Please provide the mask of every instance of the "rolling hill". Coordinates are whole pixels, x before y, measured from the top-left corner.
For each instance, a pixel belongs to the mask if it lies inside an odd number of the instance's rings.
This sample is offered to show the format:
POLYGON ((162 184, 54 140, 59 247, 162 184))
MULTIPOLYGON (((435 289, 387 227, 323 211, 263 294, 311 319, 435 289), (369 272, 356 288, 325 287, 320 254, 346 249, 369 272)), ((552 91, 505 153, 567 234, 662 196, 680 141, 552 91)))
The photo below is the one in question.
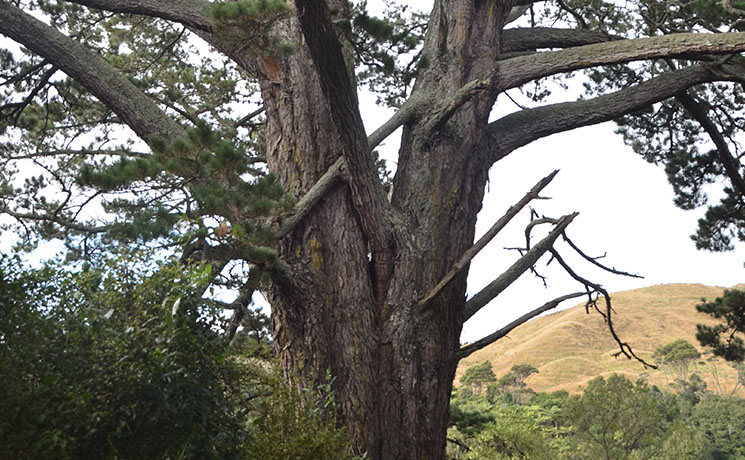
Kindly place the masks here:
MULTIPOLYGON (((587 314, 582 304, 566 310, 538 318, 516 329, 507 337, 475 353, 461 362, 456 378, 456 386, 461 373, 470 366, 487 360, 491 362, 497 377, 503 376, 515 364, 528 363, 538 368, 540 372, 527 379, 528 386, 536 391, 550 391, 564 390, 575 392, 596 376, 618 373, 626 374, 632 381, 644 376, 651 383, 665 389, 674 376, 661 370, 645 369, 638 361, 612 357, 618 348, 604 324, 601 316, 596 313, 587 314)), ((695 306, 703 298, 710 300, 722 295, 724 289, 696 284, 668 284, 616 293, 611 296, 615 312, 614 323, 619 336, 631 345, 637 355, 653 363, 652 355, 657 346, 684 338, 704 353, 695 338, 696 324, 711 322, 708 317, 696 311, 695 306)), ((709 390, 729 393, 736 383, 736 373, 724 360, 714 359, 708 354, 704 354, 694 370, 707 382, 709 390)), ((737 394, 745 395, 741 387, 737 394)))

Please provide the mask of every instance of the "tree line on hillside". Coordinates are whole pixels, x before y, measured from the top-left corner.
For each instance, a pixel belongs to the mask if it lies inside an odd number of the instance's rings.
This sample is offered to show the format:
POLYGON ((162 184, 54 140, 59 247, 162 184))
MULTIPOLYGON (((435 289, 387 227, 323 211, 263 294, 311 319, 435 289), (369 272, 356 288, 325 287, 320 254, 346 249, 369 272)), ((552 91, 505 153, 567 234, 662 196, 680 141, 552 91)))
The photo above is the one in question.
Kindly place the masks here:
MULTIPOLYGON (((301 389, 283 382, 272 356, 265 318, 258 312, 246 311, 249 320, 231 334, 231 320, 224 317, 226 304, 202 297, 202 289, 211 267, 168 259, 153 263, 153 253, 124 252, 96 262, 67 266, 51 262, 37 269, 24 269, 17 255, 0 260, 0 397, 0 459, 201 459, 352 460, 347 434, 336 420, 338 404, 332 389, 334 374, 329 372, 323 385, 301 389)), ((700 355, 690 343, 678 341, 658 347, 654 355, 658 365, 675 377, 669 392, 616 375, 591 381, 580 395, 535 393, 525 381, 539 370, 527 363, 516 365, 498 379, 488 361, 467 368, 452 395, 448 450, 449 459, 549 459, 566 460, 595 459, 714 460, 737 459, 745 455, 745 399, 713 393, 692 370, 700 355)), ((736 310, 731 293, 711 303, 724 306, 717 311, 723 316, 736 310)))
POLYGON ((565 391, 550 393, 534 393, 525 382, 525 378, 539 370, 528 364, 517 364, 501 378, 496 378, 489 361, 467 368, 451 399, 452 416, 448 436, 448 459, 456 460, 731 460, 745 457, 745 399, 729 395, 724 396, 706 390, 706 383, 694 377, 668 391, 651 386, 641 379, 634 383, 624 376, 616 374, 591 380, 580 394, 570 395, 565 391))

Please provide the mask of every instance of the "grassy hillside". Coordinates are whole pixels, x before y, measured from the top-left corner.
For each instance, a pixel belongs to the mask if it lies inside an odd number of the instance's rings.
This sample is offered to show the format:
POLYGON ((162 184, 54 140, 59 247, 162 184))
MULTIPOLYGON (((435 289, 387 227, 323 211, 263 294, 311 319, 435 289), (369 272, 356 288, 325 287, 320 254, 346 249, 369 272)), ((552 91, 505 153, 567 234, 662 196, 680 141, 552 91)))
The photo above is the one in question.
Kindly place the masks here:
MULTIPOLYGON (((538 368, 540 372, 527 380, 528 385, 536 391, 577 390, 593 377, 615 373, 623 373, 633 380, 646 375, 650 383, 665 387, 674 377, 660 370, 644 369, 641 363, 611 356, 618 349, 599 315, 595 313, 586 314, 583 304, 561 312, 538 318, 518 328, 505 338, 475 353, 461 362, 456 379, 470 366, 486 360, 490 361, 498 378, 516 364, 529 363, 538 368)), ((630 344, 637 355, 651 362, 654 350, 660 345, 684 338, 703 352, 695 338, 696 324, 710 322, 706 316, 698 313, 694 306, 704 298, 711 300, 723 294, 723 289, 696 284, 673 284, 656 286, 612 294, 615 313, 614 322, 619 336, 630 344)), ((709 390, 717 392, 716 376, 718 372, 722 391, 730 392, 736 382, 736 373, 728 364, 707 354, 703 356, 695 370, 707 381, 709 390)), ((745 395, 741 388, 737 393, 745 395)))

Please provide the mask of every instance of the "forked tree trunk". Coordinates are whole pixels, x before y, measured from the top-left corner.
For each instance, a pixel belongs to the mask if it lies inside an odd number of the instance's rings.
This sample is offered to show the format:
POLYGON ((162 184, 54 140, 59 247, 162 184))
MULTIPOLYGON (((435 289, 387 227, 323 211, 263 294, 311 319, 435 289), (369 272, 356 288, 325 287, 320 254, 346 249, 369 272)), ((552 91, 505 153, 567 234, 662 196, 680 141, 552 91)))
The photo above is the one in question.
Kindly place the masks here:
MULTIPOLYGON (((501 336, 502 330, 458 352, 462 322, 528 268, 549 248, 574 215, 559 219, 549 237, 536 244, 488 288, 465 304, 465 268, 443 290, 433 290, 473 242, 476 216, 480 208, 489 166, 515 149, 553 133, 611 120, 676 95, 694 86, 713 81, 740 81, 742 65, 728 58, 715 65, 710 55, 745 52, 745 37, 740 33, 671 35, 601 43, 614 38, 598 31, 551 29, 505 31, 505 50, 517 55, 497 62, 504 21, 512 5, 533 3, 526 0, 434 0, 415 89, 395 118, 405 120, 392 197, 388 202, 379 183, 360 116, 351 63, 344 53, 344 31, 333 24, 349 20, 346 0, 293 0, 298 13, 280 22, 276 32, 294 45, 294 52, 286 56, 257 56, 248 45, 251 30, 241 42, 239 24, 225 36, 204 13, 211 3, 205 0, 156 1, 148 0, 68 0, 75 3, 120 13, 143 14, 184 24, 259 79, 267 113, 267 162, 286 189, 305 199, 331 165, 343 164, 343 175, 308 214, 297 212, 288 220, 303 218, 279 243, 279 261, 271 268, 274 288, 270 291, 276 348, 288 373, 318 384, 331 371, 340 420, 348 429, 355 451, 374 459, 440 459, 444 456, 449 397, 458 357, 501 336), (664 73, 637 85, 591 99, 521 110, 488 125, 487 118, 498 93, 546 76, 596 66, 677 56, 702 57, 707 61, 664 73), (543 47, 569 49, 520 55, 543 47)), ((185 135, 183 129, 126 78, 94 52, 23 11, 12 2, 0 1, 0 32, 29 48, 85 86, 144 140, 153 135, 168 141, 185 135)), ((515 324, 583 293, 563 296, 516 320, 515 324)), ((600 287, 578 277, 588 290, 603 291, 600 287)), ((634 353, 614 335, 625 356, 634 353)), ((250 257, 236 253, 235 257, 250 262, 250 257)))
MULTIPOLYGON (((375 205, 369 207, 363 185, 354 183, 365 179, 365 160, 354 166, 355 156, 369 158, 366 145, 361 153, 358 138, 366 139, 359 118, 355 89, 342 80, 353 81, 338 39, 319 59, 312 48, 328 38, 317 15, 327 13, 308 2, 297 2, 299 20, 291 19, 282 33, 296 45, 290 57, 262 60, 262 91, 267 110, 267 158, 271 170, 277 172, 283 185, 299 195, 307 191, 340 156, 347 158, 346 180, 338 183, 295 230, 282 241, 280 257, 296 275, 278 283, 270 294, 276 346, 286 370, 318 383, 330 371, 341 420, 348 430, 357 453, 367 452, 370 459, 443 459, 450 396, 456 365, 465 299, 465 274, 459 276, 425 308, 418 301, 434 286, 473 242, 476 214, 480 209, 487 177, 487 120, 495 95, 486 93, 474 97, 446 121, 437 109, 488 66, 471 57, 485 55, 480 49, 499 50, 498 37, 507 7, 496 2, 440 1, 425 43, 425 55, 432 65, 419 77, 412 98, 428 99, 427 110, 422 110, 405 127, 390 212, 377 215, 375 205), (377 222, 364 222, 371 218, 381 220, 383 236, 375 235, 377 222), (311 26, 303 29, 304 14, 311 26), (472 20, 486 15, 490 20, 472 20)), ((343 8, 331 6, 331 15, 344 16, 343 8)))

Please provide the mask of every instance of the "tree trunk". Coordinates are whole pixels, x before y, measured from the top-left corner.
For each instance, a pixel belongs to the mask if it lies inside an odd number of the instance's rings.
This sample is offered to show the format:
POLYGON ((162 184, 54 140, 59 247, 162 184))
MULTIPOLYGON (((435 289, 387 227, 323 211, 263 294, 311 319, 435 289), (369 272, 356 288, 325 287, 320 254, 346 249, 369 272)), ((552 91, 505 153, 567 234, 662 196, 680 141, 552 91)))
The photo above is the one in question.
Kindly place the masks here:
MULTIPOLYGON (((298 2, 299 14, 285 25, 284 35, 296 48, 290 57, 261 59, 261 89, 267 109, 267 161, 284 186, 299 195, 307 191, 340 155, 347 159, 346 181, 338 184, 300 225, 281 242, 280 256, 296 276, 277 283, 269 295, 272 307, 275 345, 286 371, 312 382, 321 382, 330 370, 340 419, 349 431, 356 454, 366 452, 370 459, 435 459, 444 457, 450 393, 456 367, 466 290, 465 274, 460 275, 424 308, 418 302, 447 272, 473 242, 476 216, 481 206, 488 170, 484 165, 488 157, 487 118, 496 95, 487 92, 470 100, 447 120, 437 111, 421 110, 405 128, 389 215, 363 215, 375 212, 354 188, 355 172, 351 170, 355 155, 370 157, 350 138, 364 136, 363 127, 338 118, 333 110, 347 109, 348 102, 332 99, 354 98, 353 117, 359 117, 355 93, 344 96, 345 82, 328 82, 342 72, 352 82, 350 67, 337 58, 335 69, 321 68, 313 50, 313 39, 301 30, 303 17, 313 6, 298 2), (374 241, 375 224, 363 220, 373 217, 394 228, 390 239, 382 238, 384 255, 374 241), (388 267, 379 261, 396 261, 388 267)), ((474 56, 485 56, 479 48, 499 49, 498 34, 508 6, 487 2, 438 2, 424 49, 432 65, 419 79, 412 98, 425 93, 433 108, 446 103, 467 82, 482 75, 487 66, 474 56), (482 14, 490 17, 491 21, 473 21, 482 14)), ((325 50, 324 60, 333 52, 343 55, 339 40, 335 40, 336 51, 325 50)), ((329 15, 344 15, 343 7, 331 5, 329 15)), ((317 16, 314 25, 322 29, 317 16)))
MULTIPOLYGON (((716 81, 740 81, 744 67, 734 59, 713 63, 711 55, 745 52, 745 33, 680 34, 604 43, 613 37, 587 30, 517 29, 501 32, 511 5, 533 3, 526 0, 434 0, 414 91, 384 132, 388 134, 402 122, 403 134, 391 201, 386 199, 369 150, 386 135, 374 134, 369 144, 361 121, 351 60, 345 53, 345 32, 333 24, 350 19, 346 0, 294 0, 297 11, 278 23, 275 32, 295 47, 290 55, 259 55, 240 39, 240 25, 225 35, 206 17, 207 0, 168 2, 145 0, 67 0, 75 3, 117 12, 153 16, 183 24, 258 78, 266 110, 267 163, 286 189, 303 198, 332 165, 343 164, 343 181, 336 180, 310 212, 297 213, 280 225, 279 258, 272 270, 271 304, 276 348, 287 374, 309 383, 325 383, 327 374, 332 377, 339 419, 351 436, 354 451, 374 459, 443 459, 450 392, 458 358, 491 342, 528 319, 582 293, 571 294, 552 301, 484 339, 459 350, 459 338, 463 322, 545 254, 574 215, 557 220, 551 234, 533 247, 486 292, 465 304, 467 267, 452 272, 474 240, 476 216, 481 207, 489 166, 517 148, 551 134, 613 119, 676 95, 696 85, 716 81), (488 124, 488 117, 498 93, 539 78, 589 67, 676 56, 705 58, 705 62, 650 77, 647 81, 587 100, 560 103, 522 110, 488 124), (528 50, 566 46, 575 48, 522 55, 528 50), (440 290, 433 290, 447 274, 455 277, 440 290), (514 53, 511 59, 499 60, 499 49, 514 53)), ((0 32, 34 51, 83 85, 144 140, 152 135, 167 140, 185 136, 184 130, 137 87, 93 51, 8 2, 0 1, 0 32)), ((60 221, 55 214, 50 220, 68 229, 76 223, 60 221)), ((51 217, 15 214, 15 218, 45 220, 51 217)), ((223 257, 253 262, 242 253, 223 257)), ((634 353, 614 335, 625 355, 634 353)), ((602 289, 579 278, 588 291, 602 289)), ((537 196, 538 187, 526 199, 537 196)))

